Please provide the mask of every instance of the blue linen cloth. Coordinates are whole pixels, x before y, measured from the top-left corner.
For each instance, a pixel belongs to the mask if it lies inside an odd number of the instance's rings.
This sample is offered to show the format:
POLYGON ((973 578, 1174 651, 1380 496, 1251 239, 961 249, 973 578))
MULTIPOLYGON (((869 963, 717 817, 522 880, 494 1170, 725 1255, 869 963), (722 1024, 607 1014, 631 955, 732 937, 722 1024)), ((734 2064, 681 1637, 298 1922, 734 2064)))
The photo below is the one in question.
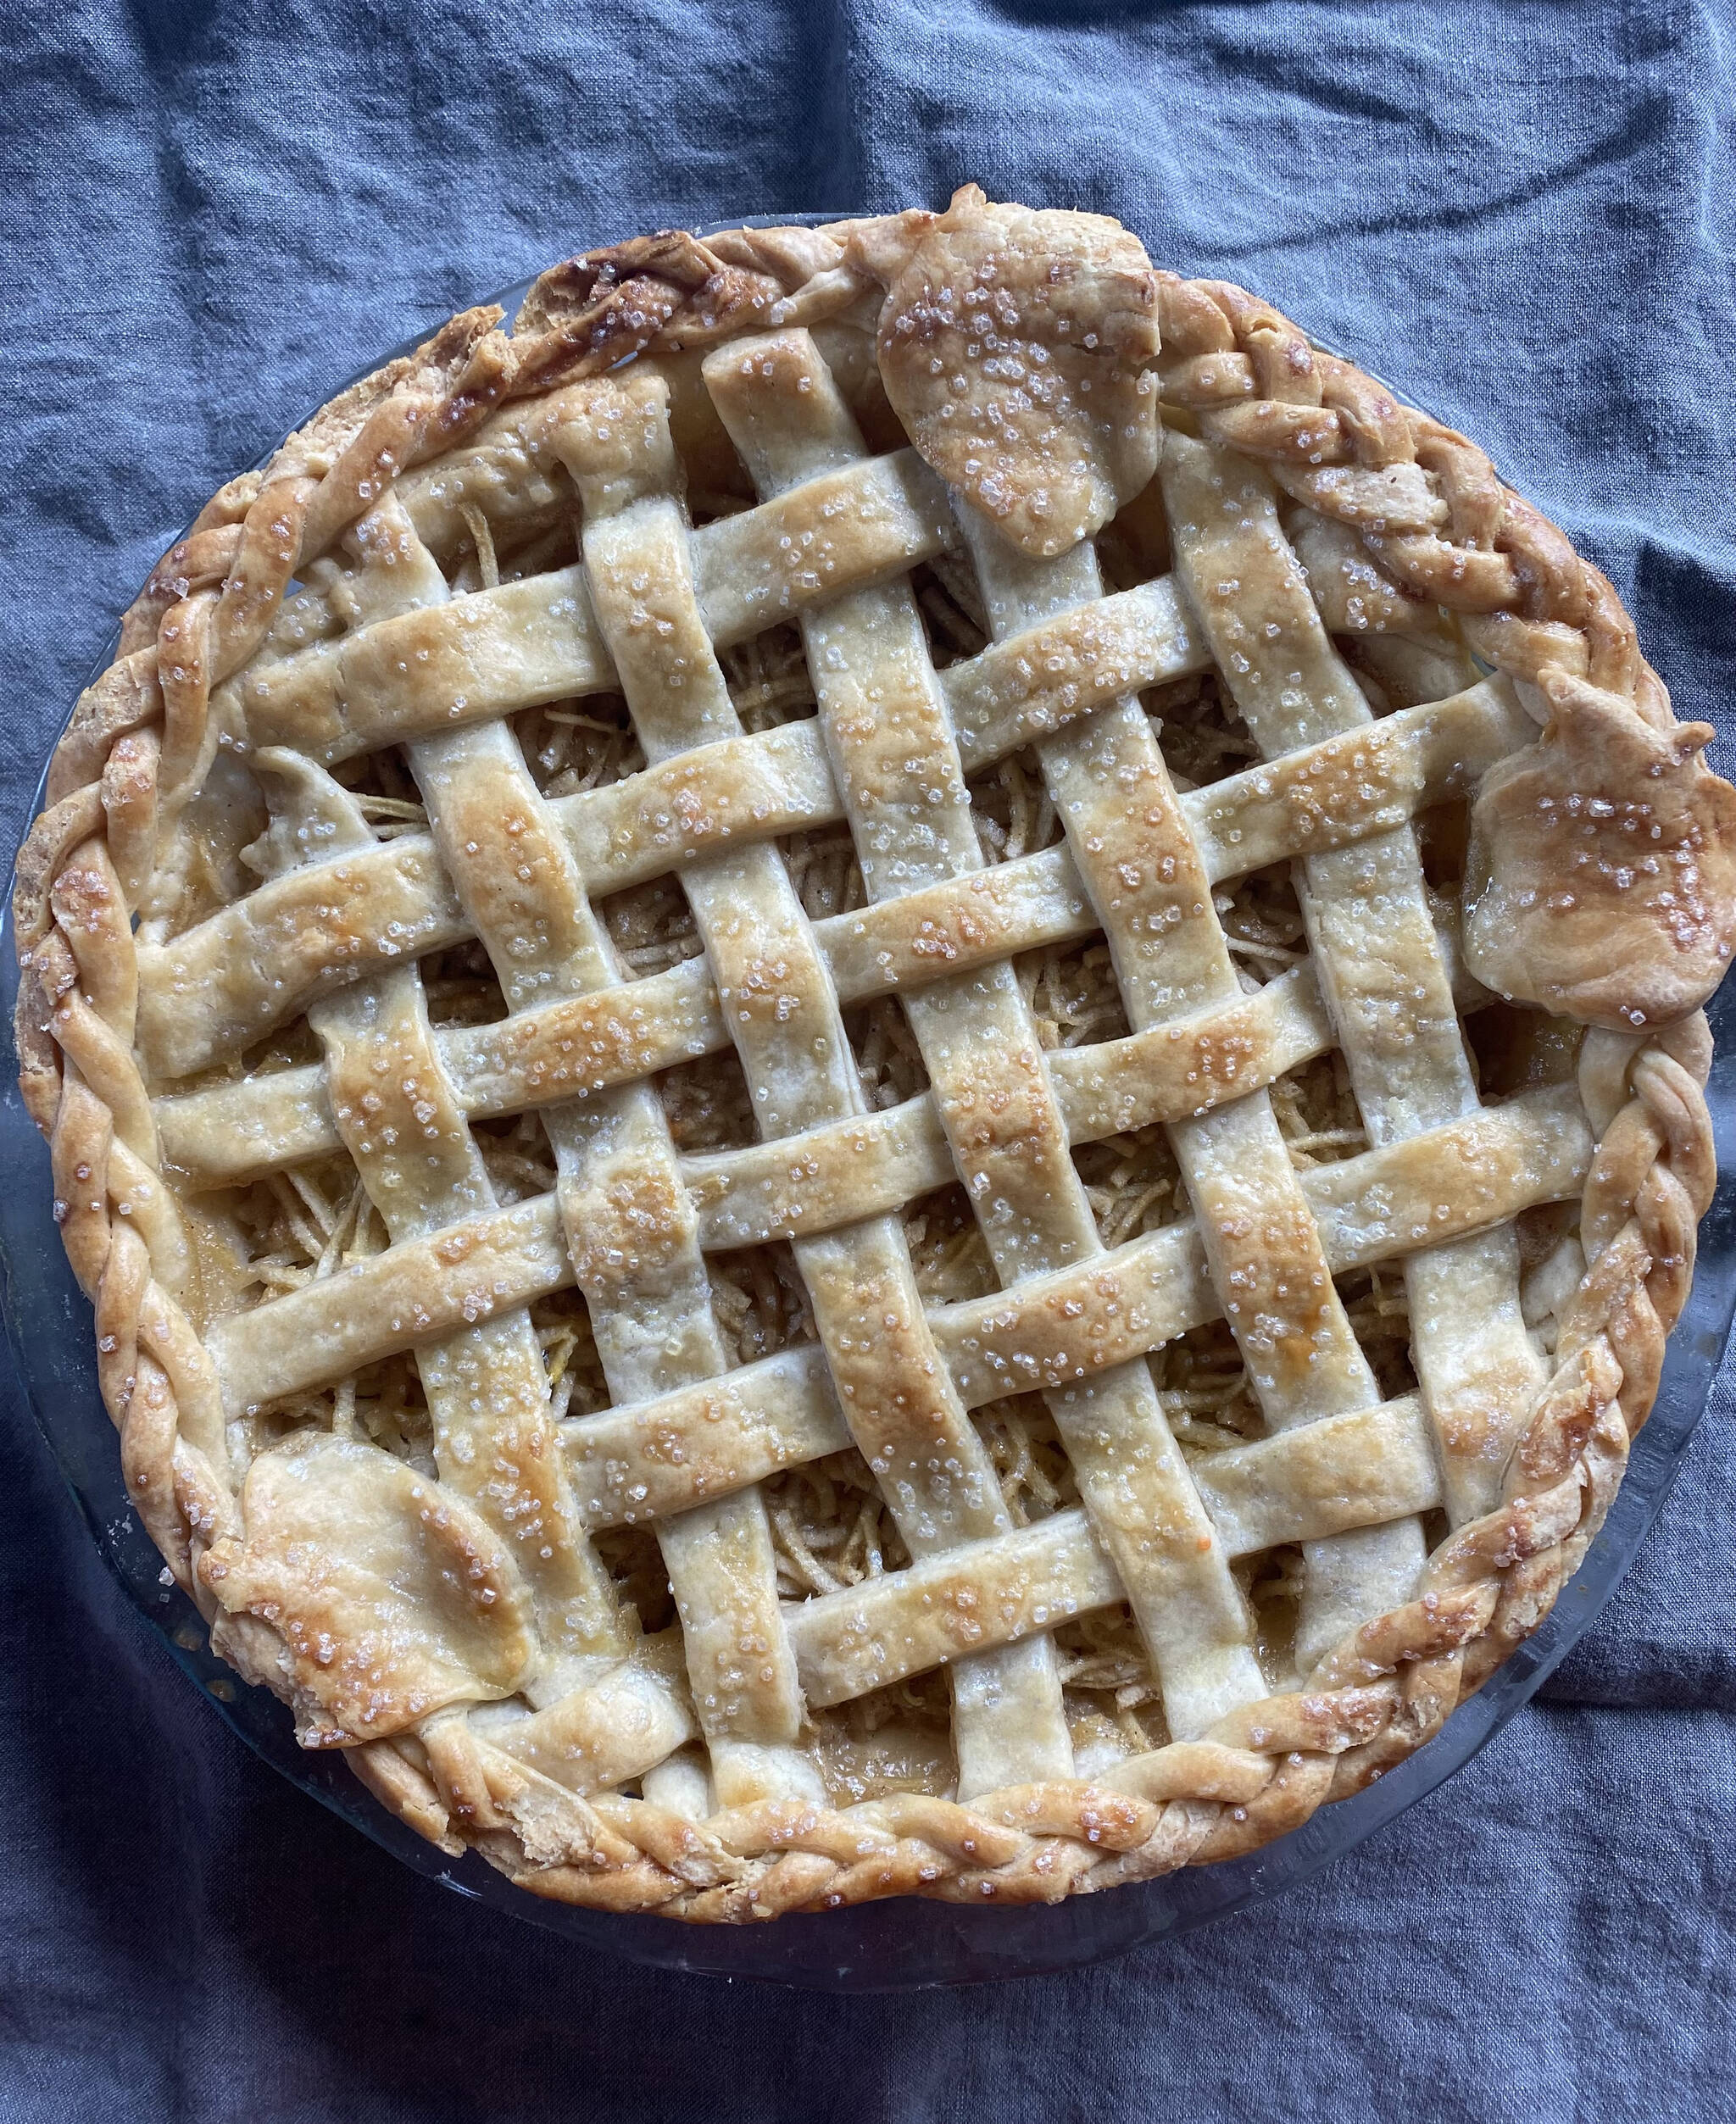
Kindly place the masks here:
MULTIPOLYGON (((0 214, 14 352, 1 448, 8 564, 0 614, 0 837, 16 842, 41 761, 106 631, 166 541, 214 487, 385 346, 562 253, 657 225, 762 211, 940 203, 966 177, 999 196, 1116 213, 1165 264, 1245 281, 1468 433, 1614 577, 1684 715, 1729 718, 1733 661, 1731 35, 1711 4, 1116 5, 1089 0, 627 0, 539 8, 135 2, 10 14, 0 92, 0 214)), ((1736 2076, 1736 1672, 1729 1625, 1736 1399, 1726 1370, 1660 1529, 1582 1649, 1485 1754, 1361 1851, 1282 1900, 1099 1970, 977 1993, 841 2000, 637 1971, 464 1904, 406 1871, 271 1775, 235 1742, 107 1577, 8 1381, 0 1419, 0 1560, 8 1654, 0 1667, 0 2116, 26 2119, 724 2119, 1520 2118, 1726 2117, 1736 2076)))

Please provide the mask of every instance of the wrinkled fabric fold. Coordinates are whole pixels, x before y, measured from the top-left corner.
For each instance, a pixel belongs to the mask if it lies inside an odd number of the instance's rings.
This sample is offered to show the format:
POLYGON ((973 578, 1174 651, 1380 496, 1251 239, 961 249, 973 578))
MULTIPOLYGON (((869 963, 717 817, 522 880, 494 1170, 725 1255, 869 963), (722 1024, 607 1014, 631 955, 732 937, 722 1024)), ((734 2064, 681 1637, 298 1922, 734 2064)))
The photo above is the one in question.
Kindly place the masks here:
MULTIPOLYGON (((7 260, 14 371, 5 425, 7 593, 0 601, 0 832, 14 846, 53 737, 122 608, 205 497, 384 348, 564 254, 659 226, 776 212, 943 204, 954 186, 1119 216, 1164 267, 1243 282, 1488 449, 1504 474, 1612 577, 1683 718, 1722 724, 1711 764, 1736 765, 1736 548, 1732 22, 1716 4, 1180 5, 1116 0, 648 0, 560 10, 136 3, 12 22, 0 89, 0 254, 7 260)), ((229 1735, 108 1577, 8 1377, 0 1405, 0 1789, 10 1834, 0 1879, 0 2115, 25 2118, 823 2117, 951 2120, 1301 2116, 1567 2119, 1628 2115, 1638 2085, 1666 2116, 1720 2115, 1736 2064, 1729 1971, 1736 1963, 1736 1647, 1726 1618, 1736 1493, 1736 1387, 1727 1367, 1656 1531, 1612 1602, 1530 1709, 1458 1776, 1355 1855, 1282 1899, 1102 1970, 976 1995, 843 2003, 641 1971, 465 1904, 407 1872, 281 1784, 229 1735)))

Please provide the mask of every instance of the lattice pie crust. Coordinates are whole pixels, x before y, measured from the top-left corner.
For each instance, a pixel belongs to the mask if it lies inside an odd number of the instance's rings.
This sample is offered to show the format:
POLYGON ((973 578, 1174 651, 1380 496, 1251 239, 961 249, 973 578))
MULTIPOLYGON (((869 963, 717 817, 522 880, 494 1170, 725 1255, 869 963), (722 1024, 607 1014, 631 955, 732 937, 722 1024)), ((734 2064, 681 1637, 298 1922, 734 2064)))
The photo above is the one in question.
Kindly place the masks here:
POLYGON ((1466 443, 1235 287, 1160 274, 1114 222, 990 204, 967 188, 944 214, 632 242, 546 274, 509 334, 478 309, 348 392, 207 507, 127 615, 119 659, 81 701, 19 865, 20 1051, 136 1506, 225 1655, 426 1836, 571 1902, 732 1921, 898 1893, 1047 1900, 1249 1850, 1414 1749, 1544 1615, 1605 1513, 1683 1299, 1713 1176, 1703 1014, 1736 937, 1735 794, 1703 765, 1708 726, 1677 724, 1611 587, 1466 443))

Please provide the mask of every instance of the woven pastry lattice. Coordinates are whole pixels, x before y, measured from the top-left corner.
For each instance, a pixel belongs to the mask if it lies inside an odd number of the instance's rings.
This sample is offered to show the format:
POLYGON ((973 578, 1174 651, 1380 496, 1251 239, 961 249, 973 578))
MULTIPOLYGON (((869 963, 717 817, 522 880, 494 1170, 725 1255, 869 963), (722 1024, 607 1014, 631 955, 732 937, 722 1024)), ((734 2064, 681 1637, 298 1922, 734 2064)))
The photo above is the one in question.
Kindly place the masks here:
POLYGON ((1684 1298, 1712 1175, 1702 998, 1730 951, 1722 802, 1606 583, 1465 443, 1232 288, 1155 275, 1113 226, 961 196, 947 216, 633 244, 546 275, 510 336, 476 312, 345 397, 209 507, 129 614, 120 659, 81 702, 19 867, 20 1050, 136 1507, 225 1653, 422 1832, 553 1897, 698 1919, 747 1919, 900 1893, 1046 1900, 1248 1850, 1414 1749, 1544 1615, 1605 1515, 1684 1298))

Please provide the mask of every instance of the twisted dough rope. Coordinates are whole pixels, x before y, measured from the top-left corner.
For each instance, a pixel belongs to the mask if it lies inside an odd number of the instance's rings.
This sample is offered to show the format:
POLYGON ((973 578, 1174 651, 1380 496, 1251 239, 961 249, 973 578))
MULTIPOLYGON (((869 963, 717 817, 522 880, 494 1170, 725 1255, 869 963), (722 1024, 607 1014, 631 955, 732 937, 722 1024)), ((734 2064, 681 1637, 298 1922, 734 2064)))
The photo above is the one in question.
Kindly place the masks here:
MULTIPOLYGON (((1238 1711, 1203 1742, 1172 1744, 1126 1768, 1132 1791, 1064 1781, 959 1803, 904 1794, 842 1810, 771 1802, 696 1825, 643 1800, 576 1797, 490 1748, 454 1717, 416 1738, 352 1749, 356 1771, 403 1820, 454 1852, 470 1841, 523 1887, 590 1906, 737 1921, 909 1892, 973 1900, 1044 1900, 1251 1851, 1407 1755, 1542 1621, 1606 1514, 1691 1282, 1696 1228, 1715 1184, 1703 1014, 1639 1039, 1592 1030, 1582 1052, 1580 1089, 1600 1138, 1581 1209, 1587 1272, 1562 1317, 1555 1364, 1509 1467, 1504 1504, 1435 1552, 1417 1599, 1358 1629, 1299 1692, 1238 1711)), ((380 498, 398 470, 456 446, 495 408, 632 357, 844 310, 863 293, 826 231, 643 239, 546 275, 511 340, 487 309, 457 316, 424 348, 342 394, 258 473, 225 486, 157 570, 125 621, 118 659, 80 702, 18 867, 20 1077, 29 1109, 50 1141, 64 1241, 97 1316, 102 1393, 119 1432, 129 1493, 181 1586, 198 1598, 192 1565, 236 1514, 214 1373, 181 1302, 189 1264, 132 1046, 138 975, 130 915, 146 890, 163 826, 202 778, 215 742, 210 692, 253 655, 294 575, 380 498)), ((1289 494, 1355 532, 1394 592, 1453 609, 1477 653, 1526 684, 1562 672, 1620 696, 1655 729, 1672 714, 1613 588, 1458 435, 1409 409, 1242 290, 1160 275, 1166 400, 1267 468, 1289 494)))
POLYGON ((1288 318, 1237 286, 1158 274, 1163 401, 1194 414, 1205 433, 1258 461, 1291 498, 1355 532, 1386 576, 1413 597, 1455 614, 1472 652, 1516 680, 1533 682, 1553 667, 1631 702, 1647 722, 1665 728, 1672 719, 1662 684, 1640 658, 1635 630, 1614 588, 1554 525, 1501 481, 1487 454, 1461 434, 1395 400, 1388 389, 1341 359, 1323 353, 1288 318))

